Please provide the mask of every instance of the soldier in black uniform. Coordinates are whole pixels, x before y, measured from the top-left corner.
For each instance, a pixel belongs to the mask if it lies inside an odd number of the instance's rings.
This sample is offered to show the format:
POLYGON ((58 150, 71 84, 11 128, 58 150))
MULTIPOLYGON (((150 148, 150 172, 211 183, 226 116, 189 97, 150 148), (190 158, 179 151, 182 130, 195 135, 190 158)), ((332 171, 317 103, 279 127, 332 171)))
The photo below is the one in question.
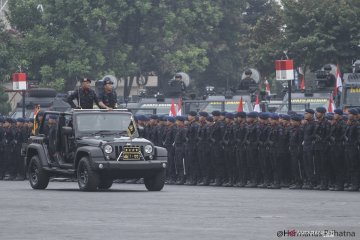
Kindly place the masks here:
POLYGON ((268 145, 267 144, 268 137, 270 133, 270 129, 268 121, 269 115, 268 113, 262 112, 260 113, 259 114, 259 121, 258 125, 259 131, 259 139, 258 143, 259 149, 259 156, 258 156, 260 167, 261 172, 261 176, 260 179, 263 182, 256 187, 265 188, 266 188, 270 185, 271 173, 271 158, 269 158, 270 154, 270 149, 268 145))
POLYGON ((209 185, 214 186, 221 186, 223 182, 225 173, 224 163, 223 161, 224 155, 223 142, 223 138, 225 130, 225 125, 223 121, 221 121, 221 113, 218 111, 213 111, 212 114, 215 122, 213 126, 212 125, 211 130, 209 138, 211 142, 212 146, 211 153, 212 166, 214 171, 215 177, 215 182, 209 185))
POLYGON ((212 116, 208 116, 206 119, 206 140, 208 145, 207 146, 205 150, 205 154, 207 157, 207 168, 203 171, 205 175, 209 180, 209 183, 213 182, 215 178, 215 171, 213 167, 213 161, 212 150, 213 144, 210 138, 212 134, 213 127, 215 123, 213 118, 212 116))
POLYGON ((223 184, 223 186, 228 187, 232 187, 235 183, 236 166, 235 149, 235 141, 234 124, 233 119, 234 121, 234 114, 230 113, 226 113, 225 118, 225 132, 223 138, 224 150, 225 156, 224 160, 226 172, 226 180, 223 184))
POLYGON ((246 142, 247 164, 249 171, 249 178, 250 182, 249 183, 245 185, 245 187, 254 188, 256 188, 258 184, 260 172, 259 171, 260 168, 258 156, 259 149, 259 145, 260 131, 257 122, 258 113, 256 112, 250 112, 247 116, 247 123, 246 138, 245 136, 246 142))
POLYGON ((238 183, 234 185, 237 187, 243 187, 246 185, 247 181, 247 177, 248 169, 246 155, 246 138, 245 140, 247 128, 246 125, 246 113, 244 112, 238 112, 237 114, 238 122, 237 127, 235 131, 236 153, 237 166, 238 176, 238 183))
POLYGON ((346 123, 346 129, 344 137, 345 139, 345 157, 349 169, 350 175, 351 186, 350 186, 344 190, 351 191, 359 191, 359 178, 360 164, 359 153, 360 133, 360 129, 358 119, 357 120, 358 113, 357 109, 353 108, 348 110, 348 120, 346 123))
POLYGON ((1 115, 0 118, 0 180, 4 180, 3 179, 5 175, 5 140, 5 133, 3 125, 4 123, 4 119, 1 115))
POLYGON ((150 118, 149 127, 150 125, 150 131, 148 133, 148 139, 156 145, 158 142, 158 134, 157 129, 158 121, 159 117, 156 115, 151 115, 150 118))
POLYGON ((256 82, 252 77, 252 71, 249 69, 245 71, 245 78, 241 80, 238 86, 238 89, 243 90, 248 90, 252 87, 256 86, 256 82))
POLYGON ((186 138, 185 151, 185 166, 188 176, 186 184, 189 185, 196 185, 200 178, 201 180, 199 163, 197 155, 197 150, 196 145, 197 147, 198 122, 197 124, 196 119, 197 113, 194 111, 190 111, 187 118, 188 121, 187 126, 186 138))
POLYGON ((281 137, 283 133, 282 128, 279 124, 279 118, 278 114, 274 113, 270 115, 270 129, 269 131, 267 140, 265 144, 268 149, 270 162, 270 170, 269 179, 270 181, 271 177, 272 177, 273 181, 271 185, 267 185, 265 181, 264 187, 267 187, 273 189, 279 189, 280 187, 281 178, 282 174, 282 160, 280 157, 280 151, 283 146, 280 142, 280 137, 281 137), (272 176, 271 175, 272 172, 272 176))
POLYGON ((82 82, 82 86, 77 90, 72 93, 68 98, 67 101, 73 109, 74 108, 89 109, 93 109, 93 105, 94 103, 100 107, 98 108, 102 108, 99 105, 99 101, 95 91, 90 88, 91 80, 88 78, 84 78, 82 82), (78 103, 77 107, 72 100, 76 99, 78 103))
POLYGON ((185 118, 181 116, 177 116, 176 119, 177 131, 175 137, 174 143, 175 145, 175 165, 177 172, 177 177, 178 181, 175 183, 178 185, 182 185, 185 183, 187 175, 186 168, 184 165, 185 163, 185 153, 186 133, 186 128, 184 123, 185 119, 185 118))
POLYGON ((327 146, 327 131, 329 127, 329 123, 326 121, 325 117, 326 109, 323 107, 317 107, 316 110, 316 118, 314 135, 315 137, 314 147, 315 177, 318 184, 320 179, 320 184, 315 188, 321 190, 328 190, 329 173, 329 169, 330 163, 328 158, 326 154, 327 154, 326 150, 327 146))
POLYGON ((208 113, 206 112, 199 112, 199 124, 197 137, 198 137, 197 145, 198 159, 199 161, 202 180, 198 184, 202 186, 207 186, 210 184, 209 167, 210 163, 209 162, 208 148, 209 148, 208 138, 207 137, 208 127, 206 123, 206 118, 208 117, 208 113))
POLYGON ((5 136, 4 152, 5 162, 4 160, 5 166, 5 172, 6 172, 10 175, 8 179, 6 180, 14 180, 16 176, 16 161, 14 157, 12 157, 16 154, 14 154, 16 142, 15 141, 15 135, 14 130, 12 126, 13 120, 10 118, 5 118, 3 126, 4 128, 4 138, 5 136))
POLYGON ((175 123, 175 118, 173 117, 167 117, 167 128, 164 142, 164 146, 167 150, 168 154, 168 166, 167 170, 168 182, 170 184, 174 184, 176 181, 177 171, 175 163, 175 138, 177 131, 177 129, 175 123))
POLYGON ((163 116, 159 116, 159 120, 158 124, 156 128, 157 134, 157 146, 164 147, 164 143, 167 129, 167 117, 163 116))
POLYGON ((302 116, 295 114, 291 116, 291 127, 289 130, 289 146, 291 158, 292 173, 293 181, 293 185, 290 186, 289 189, 300 189, 302 188, 304 172, 303 173, 302 153, 303 131, 302 127, 301 129, 301 124, 302 116))
POLYGON ((110 78, 106 77, 103 82, 104 87, 103 88, 103 92, 102 90, 99 94, 98 100, 99 98, 99 106, 104 109, 115 109, 118 107, 117 104, 117 96, 116 92, 113 88, 113 83, 110 78))
POLYGON ((315 181, 315 172, 313 157, 313 145, 315 137, 315 131, 314 110, 310 109, 306 109, 305 111, 304 120, 304 125, 303 127, 304 131, 303 152, 303 158, 305 173, 305 182, 303 186, 303 189, 313 189, 315 181))
POLYGON ((16 123, 15 134, 15 148, 14 152, 15 154, 14 158, 16 159, 16 167, 15 167, 17 175, 17 179, 15 180, 24 180, 25 178, 25 171, 24 160, 22 156, 21 155, 21 150, 22 144, 27 142, 28 135, 28 131, 26 127, 25 125, 24 127, 25 119, 23 118, 18 118, 16 123))

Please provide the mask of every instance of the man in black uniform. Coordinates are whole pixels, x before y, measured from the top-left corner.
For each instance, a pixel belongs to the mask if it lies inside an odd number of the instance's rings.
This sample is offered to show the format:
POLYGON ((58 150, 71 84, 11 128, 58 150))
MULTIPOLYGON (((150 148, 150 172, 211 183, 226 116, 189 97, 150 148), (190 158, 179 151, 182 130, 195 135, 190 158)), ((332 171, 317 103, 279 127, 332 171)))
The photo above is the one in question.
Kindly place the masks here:
POLYGON ((327 129, 329 128, 329 124, 325 118, 326 108, 322 107, 318 107, 316 110, 316 118, 314 135, 315 137, 314 151, 315 173, 316 180, 319 184, 320 179, 320 184, 315 188, 321 190, 328 190, 329 170, 330 162, 326 154, 327 154, 326 150, 327 144, 327 129))
POLYGON ((100 107, 98 108, 102 108, 99 105, 99 101, 95 91, 90 88, 91 84, 91 80, 88 78, 84 78, 82 82, 82 84, 80 88, 72 93, 68 98, 67 101, 73 109, 74 108, 89 109, 93 109, 93 105, 94 103, 100 107), (78 103, 77 107, 72 100, 76 99, 78 103))
POLYGON ((16 176, 16 161, 14 157, 12 156, 16 155, 14 153, 16 143, 15 142, 15 135, 14 130, 12 127, 13 120, 10 118, 5 118, 3 126, 4 128, 4 136, 5 140, 4 149, 4 158, 5 168, 4 166, 5 172, 6 172, 10 175, 8 179, 6 180, 14 180, 16 176))
POLYGON ((150 116, 150 123, 149 121, 150 130, 148 134, 148 139, 156 145, 158 144, 158 134, 157 129, 159 117, 155 114, 150 116))
POLYGON ((249 183, 245 185, 245 187, 254 188, 256 188, 258 184, 259 178, 259 170, 260 168, 258 156, 259 149, 259 145, 260 131, 257 122, 258 113, 256 112, 250 112, 247 116, 247 127, 245 139, 246 139, 246 146, 247 164, 249 171, 249 178, 250 182, 249 183))
POLYGON ((270 167, 270 172, 269 177, 270 179, 272 174, 273 183, 269 186, 269 185, 266 187, 273 189, 279 189, 282 175, 282 167, 283 162, 280 155, 281 149, 281 148, 286 147, 287 143, 284 147, 280 142, 280 138, 282 137, 283 133, 283 129, 279 124, 279 118, 278 114, 274 113, 272 114, 271 114, 269 119, 270 123, 270 128, 268 136, 268 138, 265 145, 269 149, 270 167))
POLYGON ((117 95, 114 89, 113 88, 113 83, 110 78, 106 77, 103 82, 104 87, 103 88, 103 92, 102 90, 99 94, 98 100, 99 98, 99 106, 104 109, 115 109, 118 107, 117 104, 117 95))
POLYGON ((353 108, 348 110, 348 120, 346 123, 346 129, 344 139, 345 137, 345 158, 348 164, 347 164, 349 169, 350 175, 351 186, 350 186, 344 190, 348 191, 359 191, 359 180, 360 164, 359 153, 360 133, 360 129, 358 119, 357 120, 358 113, 357 109, 353 108))
POLYGON ((236 153, 237 166, 238 176, 238 183, 234 185, 237 187, 243 187, 246 185, 247 181, 247 177, 248 169, 246 157, 246 138, 245 140, 247 128, 246 125, 246 113, 244 112, 238 112, 237 115, 238 122, 237 127, 235 131, 236 153))
POLYGON ((259 124, 258 122, 259 134, 258 144, 259 148, 259 158, 258 156, 260 166, 262 183, 257 186, 257 187, 262 188, 266 188, 270 186, 271 172, 271 164, 270 151, 270 147, 268 141, 269 136, 271 129, 269 126, 268 122, 269 114, 264 112, 260 112, 259 115, 259 124))
POLYGON ((292 173, 293 181, 293 185, 290 186, 289 189, 301 189, 302 187, 303 181, 302 183, 304 172, 303 174, 302 153, 303 131, 303 130, 300 125, 301 125, 301 121, 302 119, 300 115, 295 114, 291 116, 291 127, 289 131, 289 144, 291 159, 292 173))
POLYGON ((162 147, 164 147, 164 143, 167 129, 167 116, 166 118, 163 114, 162 116, 159 116, 159 120, 158 124, 156 128, 157 134, 157 141, 156 145, 162 147))
POLYGON ((241 80, 238 86, 238 89, 241 90, 248 90, 252 88, 256 87, 256 82, 252 77, 252 71, 249 69, 245 71, 245 78, 241 80))
POLYGON ((224 151, 224 160, 226 172, 226 180, 223 184, 223 186, 228 187, 232 187, 235 183, 236 160, 235 155, 235 147, 234 120, 234 114, 230 113, 226 113, 225 118, 225 132, 223 137, 224 151))
POLYGON ((177 129, 175 123, 175 118, 173 117, 167 117, 167 128, 164 142, 164 146, 167 150, 168 154, 168 166, 167 170, 168 182, 170 184, 174 184, 176 181, 177 171, 175 163, 175 138, 177 131, 177 129))
POLYGON ((315 131, 314 110, 310 109, 306 109, 305 112, 303 129, 304 129, 303 153, 303 158, 305 173, 305 182, 303 186, 303 189, 313 189, 313 185, 315 184, 315 164, 313 158, 313 145, 315 137, 314 138, 315 131))
POLYGON ((185 165, 186 171, 188 174, 187 185, 196 185, 197 183, 200 179, 201 178, 200 173, 199 164, 197 156, 197 150, 196 145, 197 147, 198 122, 197 124, 196 119, 197 113, 194 111, 190 111, 187 118, 188 122, 186 135, 185 156, 185 165))
POLYGON ((199 112, 199 124, 197 138, 198 136, 198 143, 197 147, 198 157, 198 161, 199 161, 202 180, 199 184, 199 185, 204 186, 208 186, 210 182, 209 175, 209 158, 208 151, 209 145, 207 137, 207 133, 208 127, 206 123, 206 118, 208 117, 208 113, 206 112, 199 112))
POLYGON ((184 123, 185 119, 184 117, 180 116, 176 116, 176 121, 177 129, 174 141, 175 149, 175 165, 177 172, 177 177, 178 181, 175 183, 178 185, 182 185, 185 183, 187 175, 185 164, 185 153, 186 133, 186 128, 184 123))
POLYGON ((213 111, 212 114, 215 122, 213 126, 212 125, 211 130, 209 138, 211 142, 212 145, 211 154, 212 165, 214 170, 215 176, 215 182, 209 185, 214 186, 221 186, 223 182, 225 173, 224 163, 223 161, 224 155, 223 142, 223 138, 225 130, 225 125, 220 116, 222 114, 218 111, 213 111))
POLYGON ((16 123, 15 134, 15 141, 16 143, 14 153, 15 153, 16 165, 17 180, 24 180, 25 178, 25 172, 24 159, 21 155, 21 150, 22 144, 27 142, 27 136, 28 132, 26 127, 24 126, 25 120, 24 118, 18 118, 16 123))

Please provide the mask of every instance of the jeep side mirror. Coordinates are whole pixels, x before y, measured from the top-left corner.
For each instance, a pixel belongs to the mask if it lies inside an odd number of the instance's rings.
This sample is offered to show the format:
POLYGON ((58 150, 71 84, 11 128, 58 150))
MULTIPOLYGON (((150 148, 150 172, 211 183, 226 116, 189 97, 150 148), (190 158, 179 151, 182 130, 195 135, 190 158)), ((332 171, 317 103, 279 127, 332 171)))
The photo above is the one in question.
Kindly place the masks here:
POLYGON ((63 126, 62 129, 62 134, 66 135, 67 136, 72 134, 73 132, 72 128, 71 127, 63 126))

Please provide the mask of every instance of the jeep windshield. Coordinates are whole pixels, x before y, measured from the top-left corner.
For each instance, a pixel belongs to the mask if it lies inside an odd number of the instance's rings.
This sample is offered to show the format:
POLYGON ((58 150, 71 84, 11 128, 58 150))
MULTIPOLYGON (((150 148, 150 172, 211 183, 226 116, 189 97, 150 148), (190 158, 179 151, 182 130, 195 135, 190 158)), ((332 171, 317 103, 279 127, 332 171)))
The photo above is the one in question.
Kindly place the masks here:
POLYGON ((76 115, 76 123, 78 132, 82 134, 88 134, 92 135, 97 134, 103 135, 112 134, 122 134, 127 135, 127 130, 132 120, 130 114, 109 112, 109 113, 102 112, 102 113, 95 112, 93 113, 85 113, 76 115))

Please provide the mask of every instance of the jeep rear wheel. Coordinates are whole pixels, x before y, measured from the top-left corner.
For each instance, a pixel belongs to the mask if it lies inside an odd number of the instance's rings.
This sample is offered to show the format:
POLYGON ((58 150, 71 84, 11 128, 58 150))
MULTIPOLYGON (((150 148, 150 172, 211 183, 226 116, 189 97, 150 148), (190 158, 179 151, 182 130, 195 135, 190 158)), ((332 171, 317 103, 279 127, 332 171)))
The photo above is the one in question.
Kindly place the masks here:
POLYGON ((106 176, 100 176, 100 181, 98 187, 100 189, 107 189, 111 188, 111 187, 113 183, 113 179, 106 176))
POLYGON ((85 191, 96 191, 99 184, 99 178, 98 173, 91 169, 91 168, 88 157, 84 157, 80 159, 77 170, 77 175, 78 183, 80 190, 85 191))
POLYGON ((144 182, 146 187, 148 191, 161 191, 164 186, 165 182, 165 170, 161 170, 154 175, 147 177, 144 178, 144 182))
POLYGON ((30 163, 28 168, 28 172, 29 180, 30 184, 33 189, 44 189, 48 186, 49 180, 49 175, 42 167, 39 159, 37 155, 36 155, 31 158, 30 163))

